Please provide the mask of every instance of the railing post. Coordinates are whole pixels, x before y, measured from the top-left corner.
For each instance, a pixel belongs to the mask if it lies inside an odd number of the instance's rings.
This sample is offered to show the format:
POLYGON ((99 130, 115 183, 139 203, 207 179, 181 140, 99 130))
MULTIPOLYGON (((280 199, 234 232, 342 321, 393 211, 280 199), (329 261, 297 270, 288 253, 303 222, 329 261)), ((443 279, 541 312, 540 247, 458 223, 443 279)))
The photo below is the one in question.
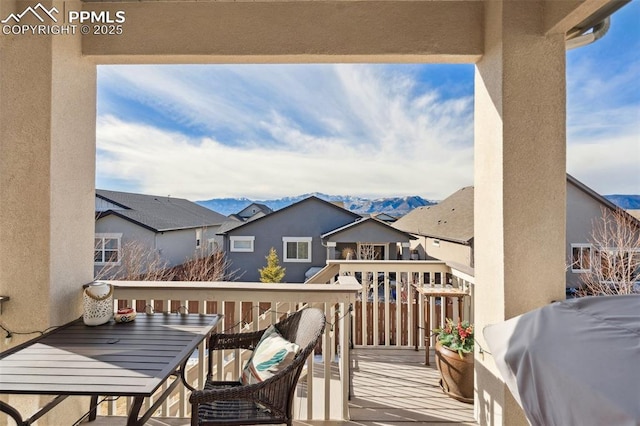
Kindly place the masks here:
POLYGON ((324 332, 323 346, 322 353, 323 351, 324 373, 324 420, 329 420, 331 411, 331 398, 330 394, 331 382, 331 338, 333 319, 331 315, 332 313, 332 308, 327 302, 324 305, 325 316, 328 322, 324 332))
POLYGON ((339 361, 342 389, 342 416, 344 420, 349 420, 349 406, 348 402, 351 396, 351 388, 352 384, 351 379, 351 364, 350 355, 351 345, 349 339, 349 335, 351 331, 351 304, 343 303, 340 306, 340 321, 339 325, 340 329, 340 344, 339 361))

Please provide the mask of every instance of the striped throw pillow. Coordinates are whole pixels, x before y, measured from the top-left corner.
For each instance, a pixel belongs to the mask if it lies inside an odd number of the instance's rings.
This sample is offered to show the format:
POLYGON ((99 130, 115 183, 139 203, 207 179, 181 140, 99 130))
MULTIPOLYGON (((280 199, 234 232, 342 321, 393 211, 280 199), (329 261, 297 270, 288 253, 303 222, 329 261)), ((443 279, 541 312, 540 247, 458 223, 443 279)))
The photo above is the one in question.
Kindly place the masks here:
POLYGON ((244 368, 240 380, 244 384, 253 384, 261 382, 271 377, 291 363, 300 349, 298 345, 285 339, 272 324, 264 333, 244 368))

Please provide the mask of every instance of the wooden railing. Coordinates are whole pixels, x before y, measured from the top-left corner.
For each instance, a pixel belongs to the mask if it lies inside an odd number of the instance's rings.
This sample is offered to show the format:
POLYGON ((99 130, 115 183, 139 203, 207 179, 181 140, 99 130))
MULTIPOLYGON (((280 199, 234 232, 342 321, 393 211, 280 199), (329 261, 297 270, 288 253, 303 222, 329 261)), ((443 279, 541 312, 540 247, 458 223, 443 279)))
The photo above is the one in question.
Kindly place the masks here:
MULTIPOLYGON (((114 286, 114 304, 119 307, 135 306, 138 312, 173 312, 177 314, 196 313, 215 313, 225 315, 216 332, 234 332, 260 330, 273 323, 289 313, 306 306, 313 306, 323 309, 327 318, 327 323, 321 347, 317 349, 316 355, 308 359, 305 376, 300 379, 296 397, 295 412, 297 418, 304 420, 348 420, 349 370, 349 353, 350 307, 354 305, 357 293, 361 287, 353 277, 340 277, 336 285, 265 284, 261 283, 217 282, 154 282, 106 281, 114 286)), ((215 351, 213 363, 216 377, 220 380, 236 380, 249 354, 239 350, 229 351, 215 351)), ((155 416, 184 418, 190 416, 190 406, 188 402, 188 392, 181 384, 162 406, 155 416)), ((190 384, 196 388, 202 387, 206 376, 207 352, 204 342, 189 364, 186 376, 190 384)), ((132 402, 126 399, 110 401, 97 413, 102 416, 125 415, 132 402)), ((152 399, 145 402, 149 408, 153 403, 152 399)))
MULTIPOLYGON (((115 286, 114 297, 118 306, 135 306, 139 312, 214 313, 223 314, 224 318, 216 331, 237 332, 243 330, 259 330, 279 320, 282 316, 308 305, 321 307, 329 320, 322 343, 314 358, 308 360, 306 375, 299 381, 295 409, 297 418, 303 420, 345 420, 349 418, 348 407, 350 363, 349 347, 424 348, 425 337, 430 334, 424 327, 424 303, 429 303, 430 329, 439 326, 446 317, 473 320, 474 277, 470 268, 438 261, 329 261, 326 281, 321 284, 273 284, 230 282, 141 282, 107 281, 115 286), (416 298, 415 286, 433 286, 462 287, 468 294, 459 313, 458 304, 446 298, 416 298)), ((215 351, 215 374, 218 379, 237 379, 248 354, 240 351, 215 351)), ((188 393, 181 384, 173 396, 163 404, 157 415, 165 417, 190 417, 188 393)), ((204 382, 207 351, 203 343, 188 370, 187 376, 191 385, 197 388, 204 382)), ((108 402, 99 415, 124 415, 131 401, 108 402)))
POLYGON ((430 303, 430 328, 435 328, 441 325, 445 318, 468 320, 473 323, 473 298, 474 286, 473 269, 464 266, 438 261, 354 261, 330 260, 327 267, 338 271, 338 277, 351 276, 362 284, 362 290, 357 294, 352 325, 352 340, 355 347, 424 347, 425 337, 432 333, 423 328, 425 316, 424 303, 430 303), (464 289, 470 296, 464 297, 462 312, 459 312, 458 304, 450 298, 440 297, 432 297, 427 301, 416 297, 416 286, 452 287, 464 289))

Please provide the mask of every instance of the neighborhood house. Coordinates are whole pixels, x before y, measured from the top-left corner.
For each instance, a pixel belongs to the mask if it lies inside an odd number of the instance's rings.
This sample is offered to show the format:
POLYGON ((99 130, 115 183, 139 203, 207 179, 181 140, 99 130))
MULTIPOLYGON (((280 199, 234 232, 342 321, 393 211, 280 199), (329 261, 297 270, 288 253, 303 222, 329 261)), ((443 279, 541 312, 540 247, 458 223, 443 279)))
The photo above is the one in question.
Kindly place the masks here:
POLYGON ((179 265, 194 257, 196 253, 212 253, 222 245, 222 238, 217 234, 222 224, 231 220, 237 221, 185 199, 162 196, 148 195, 96 189, 96 207, 94 262, 94 276, 109 277, 111 271, 116 271, 121 263, 124 249, 134 243, 143 252, 158 254, 168 267, 179 265))

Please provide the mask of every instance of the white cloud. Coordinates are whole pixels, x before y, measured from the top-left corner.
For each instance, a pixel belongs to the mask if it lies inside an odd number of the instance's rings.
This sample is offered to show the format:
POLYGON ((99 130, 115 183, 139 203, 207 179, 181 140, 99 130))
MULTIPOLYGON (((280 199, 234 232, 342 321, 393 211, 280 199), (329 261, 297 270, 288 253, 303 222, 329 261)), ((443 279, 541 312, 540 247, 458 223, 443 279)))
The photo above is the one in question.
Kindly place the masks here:
MULTIPOLYGON (((196 199, 230 196, 244 196, 261 199, 316 191, 367 196, 416 195, 439 200, 473 181, 473 101, 471 92, 445 97, 443 88, 428 85, 429 66, 335 65, 134 66, 100 67, 99 78, 101 114, 98 124, 98 186, 102 182, 123 186, 110 188, 179 196, 196 199), (120 112, 127 102, 131 107, 120 112)), ((600 193, 639 193, 640 101, 637 94, 640 59, 630 59, 602 68, 607 59, 577 52, 568 60, 567 171, 600 193)))
POLYGON ((640 190, 640 133, 608 139, 599 143, 577 144, 570 148, 571 155, 568 156, 567 165, 568 172, 599 193, 604 195, 613 194, 637 194, 640 190))
POLYGON ((179 71, 174 67, 126 67, 101 70, 101 84, 119 84, 118 90, 150 108, 176 115, 172 130, 166 130, 135 117, 101 116, 98 121, 98 182, 120 180, 137 182, 141 192, 198 199, 232 196, 245 196, 260 199, 318 191, 328 193, 370 196, 417 195, 440 199, 473 181, 472 96, 443 100, 435 89, 416 86, 410 75, 380 66, 336 65, 307 67, 303 66, 199 67, 179 71), (190 125, 208 128, 211 136, 201 137, 191 133, 190 125))
POLYGON ((613 52, 606 56, 592 54, 585 50, 581 56, 571 57, 567 66, 568 70, 567 85, 568 92, 567 155, 567 171, 600 194, 640 194, 640 102, 639 91, 640 59, 633 55, 626 56, 613 52))
MULTIPOLYGON (((426 190, 436 187, 443 190, 445 195, 470 182, 472 172, 458 173, 452 169, 458 165, 449 159, 439 159, 437 164, 420 150, 384 153, 352 145, 341 139, 315 139, 307 136, 305 149, 290 150, 256 146, 243 149, 227 146, 208 138, 196 140, 143 125, 125 122, 113 117, 102 117, 98 123, 98 168, 103 179, 123 179, 137 182, 141 192, 152 194, 178 196, 196 200, 217 197, 231 197, 244 196, 259 199, 317 191, 338 194, 361 194, 373 197, 396 194, 424 194, 426 190)), ((470 148, 456 154, 458 159, 467 163, 472 163, 470 148)), ((300 141, 299 134, 283 129, 282 140, 294 139, 300 141)), ((436 193, 431 198, 439 198, 442 194, 436 193)))

